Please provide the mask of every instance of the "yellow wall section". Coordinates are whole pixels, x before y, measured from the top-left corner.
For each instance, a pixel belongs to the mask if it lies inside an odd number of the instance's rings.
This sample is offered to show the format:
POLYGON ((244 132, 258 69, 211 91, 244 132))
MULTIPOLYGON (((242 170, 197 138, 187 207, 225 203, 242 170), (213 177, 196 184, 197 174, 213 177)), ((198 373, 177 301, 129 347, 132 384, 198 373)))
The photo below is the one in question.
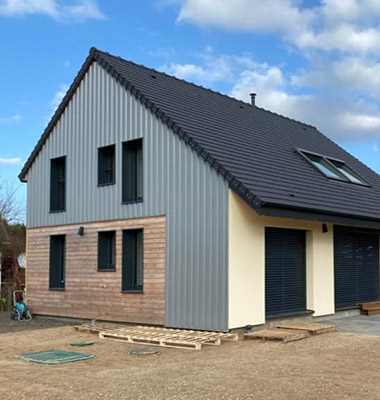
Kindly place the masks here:
POLYGON ((333 243, 333 224, 327 224, 329 233, 322 233, 322 223, 318 222, 281 218, 259 216, 242 200, 230 190, 229 195, 229 329, 245 326, 249 324, 256 325, 265 323, 265 227, 273 227, 307 230, 307 308, 315 311, 314 316, 334 314, 334 266, 333 243))

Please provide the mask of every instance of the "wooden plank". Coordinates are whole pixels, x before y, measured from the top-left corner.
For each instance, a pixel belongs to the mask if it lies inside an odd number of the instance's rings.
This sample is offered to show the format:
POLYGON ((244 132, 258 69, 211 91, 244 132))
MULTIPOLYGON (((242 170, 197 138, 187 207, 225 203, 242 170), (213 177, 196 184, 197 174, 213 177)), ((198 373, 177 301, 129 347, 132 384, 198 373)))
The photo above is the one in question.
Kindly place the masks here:
POLYGON ((272 329, 267 329, 249 333, 243 335, 245 339, 264 340, 262 341, 272 340, 276 340, 281 341, 284 343, 300 340, 310 337, 310 332, 303 330, 281 329, 274 328, 272 329))
POLYGON ((308 331, 311 335, 317 335, 332 332, 336 332, 337 330, 336 325, 332 325, 315 323, 290 323, 286 324, 282 324, 278 326, 279 329, 296 330, 308 331))
POLYGON ((366 303, 361 304, 361 309, 363 310, 380 309, 380 302, 378 301, 374 302, 366 303))
POLYGON ((366 316, 376 315, 380 314, 380 308, 371 308, 369 309, 362 309, 361 312, 362 315, 368 315, 366 316))

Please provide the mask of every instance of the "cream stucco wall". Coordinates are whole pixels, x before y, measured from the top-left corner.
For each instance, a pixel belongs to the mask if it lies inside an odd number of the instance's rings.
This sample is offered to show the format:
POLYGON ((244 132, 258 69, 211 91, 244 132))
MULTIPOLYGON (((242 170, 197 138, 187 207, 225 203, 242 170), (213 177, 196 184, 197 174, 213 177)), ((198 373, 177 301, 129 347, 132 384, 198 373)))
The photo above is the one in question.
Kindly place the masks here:
POLYGON ((259 216, 242 200, 230 190, 229 195, 229 329, 245 326, 249 324, 256 325, 265 323, 265 227, 272 227, 307 230, 307 308, 315 311, 314 316, 334 314, 334 264, 333 241, 333 225, 328 223, 328 233, 322 233, 322 224, 318 222, 259 216))

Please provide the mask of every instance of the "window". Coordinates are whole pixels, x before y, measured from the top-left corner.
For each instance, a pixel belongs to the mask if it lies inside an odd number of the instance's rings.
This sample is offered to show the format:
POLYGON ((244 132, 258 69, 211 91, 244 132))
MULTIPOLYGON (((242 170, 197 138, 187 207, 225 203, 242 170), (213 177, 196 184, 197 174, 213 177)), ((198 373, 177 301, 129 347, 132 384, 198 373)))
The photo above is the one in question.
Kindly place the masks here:
POLYGON ((65 235, 55 235, 50 237, 50 256, 49 279, 49 289, 56 290, 65 290, 65 235))
POLYGON ((50 212, 58 212, 65 211, 65 204, 66 166, 66 157, 58 157, 60 158, 51 159, 51 165, 50 188, 50 212))
POLYGON ((142 138, 137 140, 129 141, 123 143, 122 168, 122 203, 142 201, 143 193, 143 181, 142 170, 143 166, 142 147, 142 138))
POLYGON ((143 232, 142 228, 137 230, 127 230, 123 231, 122 244, 122 291, 127 292, 131 291, 136 292, 142 292, 143 288, 143 232))
POLYGON ((336 172, 335 168, 328 163, 324 158, 310 154, 306 154, 307 158, 311 161, 311 163, 325 175, 330 178, 339 179, 341 179, 341 176, 336 172))
POLYGON ((345 164, 345 163, 330 159, 331 162, 339 171, 342 174, 352 183, 363 184, 367 184, 345 164))
POLYGON ((98 148, 98 185, 107 185, 115 183, 115 145, 112 145, 104 147, 98 148))
POLYGON ((316 168, 324 175, 329 178, 351 183, 369 186, 369 184, 357 174, 348 167, 344 161, 337 160, 329 157, 307 152, 299 150, 300 153, 316 168))
POLYGON ((98 232, 98 270, 102 271, 106 271, 115 270, 116 266, 115 255, 116 255, 115 244, 115 238, 116 234, 115 231, 109 231, 105 232, 98 232))

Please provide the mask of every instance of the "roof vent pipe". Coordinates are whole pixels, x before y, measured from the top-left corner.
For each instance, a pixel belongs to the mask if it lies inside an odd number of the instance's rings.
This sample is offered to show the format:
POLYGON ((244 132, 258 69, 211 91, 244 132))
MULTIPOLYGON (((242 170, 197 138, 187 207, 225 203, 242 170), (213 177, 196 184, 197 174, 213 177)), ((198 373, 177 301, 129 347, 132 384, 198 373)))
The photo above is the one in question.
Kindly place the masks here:
POLYGON ((250 94, 251 98, 251 105, 254 106, 255 106, 256 93, 252 93, 250 94))

